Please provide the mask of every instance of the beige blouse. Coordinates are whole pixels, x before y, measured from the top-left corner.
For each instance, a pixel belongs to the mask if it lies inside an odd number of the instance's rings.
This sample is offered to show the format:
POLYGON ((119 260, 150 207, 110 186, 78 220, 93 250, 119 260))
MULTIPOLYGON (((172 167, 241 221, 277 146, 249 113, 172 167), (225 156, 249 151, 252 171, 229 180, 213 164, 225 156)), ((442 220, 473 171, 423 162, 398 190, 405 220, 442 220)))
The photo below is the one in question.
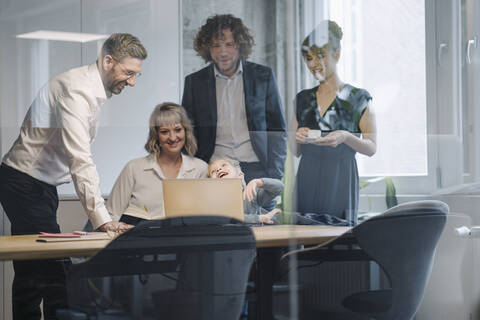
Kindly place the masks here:
MULTIPOLYGON (((107 201, 107 209, 112 215, 113 221, 118 221, 123 213, 140 217, 147 217, 151 219, 164 218, 164 209, 162 180, 166 178, 157 162, 154 153, 148 156, 132 160, 126 165, 120 174, 115 183, 107 201)), ((194 178, 205 178, 207 173, 207 164, 200 159, 182 154, 182 163, 177 179, 194 178)))

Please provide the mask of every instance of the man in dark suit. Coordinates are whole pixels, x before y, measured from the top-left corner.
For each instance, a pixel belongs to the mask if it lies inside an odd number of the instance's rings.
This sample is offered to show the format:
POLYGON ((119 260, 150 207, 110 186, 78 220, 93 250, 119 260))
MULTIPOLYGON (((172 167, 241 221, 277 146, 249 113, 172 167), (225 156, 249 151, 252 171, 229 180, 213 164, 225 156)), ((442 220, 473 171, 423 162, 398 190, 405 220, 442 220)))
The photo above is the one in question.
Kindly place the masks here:
POLYGON ((252 179, 265 177, 281 179, 283 175, 286 152, 286 128, 284 114, 274 76, 272 70, 268 67, 246 61, 251 52, 254 42, 249 30, 244 25, 242 20, 231 15, 218 15, 208 18, 206 24, 201 27, 194 41, 194 49, 210 65, 185 77, 183 99, 182 104, 186 109, 193 123, 198 145, 198 151, 196 156, 209 163, 210 159, 227 157, 239 161, 247 183, 252 179))

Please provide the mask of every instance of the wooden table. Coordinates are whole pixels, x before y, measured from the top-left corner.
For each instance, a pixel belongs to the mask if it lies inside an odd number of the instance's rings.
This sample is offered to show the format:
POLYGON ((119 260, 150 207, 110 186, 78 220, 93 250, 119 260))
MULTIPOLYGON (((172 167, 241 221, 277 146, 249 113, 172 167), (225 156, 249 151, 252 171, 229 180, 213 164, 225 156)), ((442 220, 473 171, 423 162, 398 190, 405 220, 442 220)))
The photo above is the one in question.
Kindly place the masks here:
MULTIPOLYGON (((256 278, 258 299, 257 304, 257 319, 273 319, 272 310, 272 293, 273 275, 272 271, 278 262, 280 248, 302 245, 322 245, 334 240, 351 229, 351 227, 317 226, 276 225, 274 226, 252 227, 257 246, 257 264, 259 269, 256 278)), ((103 232, 95 236, 105 239, 57 242, 37 242, 38 235, 10 236, 0 236, 0 260, 23 260, 88 256, 92 256, 106 246, 110 241, 103 232)))
MULTIPOLYGON (((91 256, 106 246, 112 240, 94 240, 82 241, 50 242, 46 243, 36 242, 38 235, 26 235, 22 236, 0 236, 0 260, 26 260, 86 256, 91 256)), ((291 245, 305 245, 324 244, 340 236, 351 229, 348 227, 315 226, 276 225, 272 226, 256 227, 252 228, 259 248, 287 247, 291 245)))

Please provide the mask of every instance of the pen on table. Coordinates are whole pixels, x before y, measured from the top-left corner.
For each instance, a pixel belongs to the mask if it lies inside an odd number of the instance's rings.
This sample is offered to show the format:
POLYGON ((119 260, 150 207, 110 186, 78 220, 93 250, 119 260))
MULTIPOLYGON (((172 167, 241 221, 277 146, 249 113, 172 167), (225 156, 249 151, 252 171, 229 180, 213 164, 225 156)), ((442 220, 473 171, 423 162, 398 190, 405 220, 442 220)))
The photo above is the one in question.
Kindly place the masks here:
POLYGON ((88 235, 88 232, 84 231, 74 231, 73 234, 76 235, 88 235))

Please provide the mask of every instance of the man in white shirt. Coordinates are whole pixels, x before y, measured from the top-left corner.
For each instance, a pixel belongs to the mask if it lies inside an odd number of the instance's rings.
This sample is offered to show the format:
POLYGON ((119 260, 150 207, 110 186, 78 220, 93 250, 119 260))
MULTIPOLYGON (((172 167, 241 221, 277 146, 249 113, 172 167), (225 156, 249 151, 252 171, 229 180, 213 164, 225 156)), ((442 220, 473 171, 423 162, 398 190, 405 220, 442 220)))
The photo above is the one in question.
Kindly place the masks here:
MULTIPOLYGON (((3 159, 0 169, 0 202, 11 223, 11 235, 30 234, 42 232, 59 233, 60 229, 56 220, 56 212, 58 205, 58 197, 56 186, 73 180, 77 194, 94 228, 99 228, 104 231, 123 231, 131 227, 122 223, 113 221, 105 206, 99 187, 99 178, 91 153, 91 144, 97 132, 101 105, 114 94, 119 94, 127 86, 134 86, 142 68, 142 62, 147 56, 146 50, 137 38, 129 34, 113 34, 104 43, 98 60, 92 64, 69 70, 52 78, 39 92, 30 107, 24 120, 19 136, 3 159)), ((55 318, 56 309, 65 307, 66 300, 64 264, 70 261, 48 260, 39 261, 14 261, 15 276, 12 287, 13 319, 40 319, 41 315, 39 305, 43 298, 44 319, 55 318)))

